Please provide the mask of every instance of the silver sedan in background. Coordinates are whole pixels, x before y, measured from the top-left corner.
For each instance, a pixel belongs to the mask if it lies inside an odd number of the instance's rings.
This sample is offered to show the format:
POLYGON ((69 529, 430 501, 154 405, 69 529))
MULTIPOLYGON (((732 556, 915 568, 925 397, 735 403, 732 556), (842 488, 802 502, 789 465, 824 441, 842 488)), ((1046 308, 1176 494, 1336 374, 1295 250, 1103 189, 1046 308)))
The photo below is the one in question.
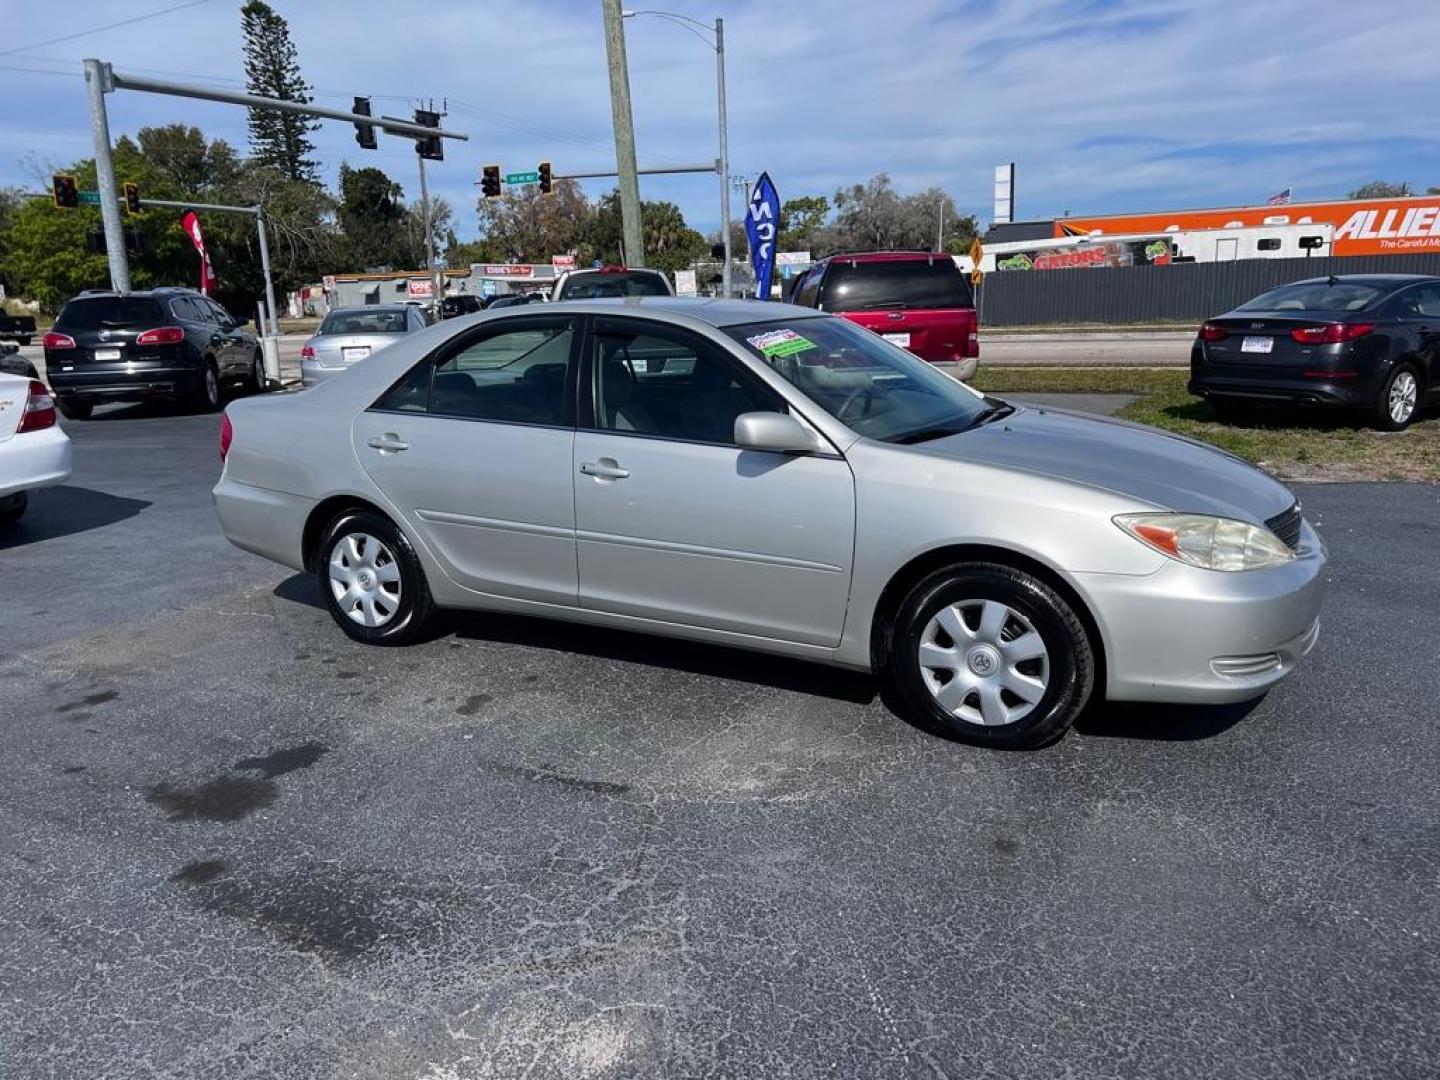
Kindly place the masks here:
POLYGON ((867 330, 816 310, 768 302, 633 298, 506 309, 444 324, 305 394, 235 400, 222 423, 223 471, 214 495, 223 532, 238 546, 314 575, 332 619, 353 639, 378 646, 416 641, 438 607, 507 611, 766 651, 877 673, 895 689, 885 698, 919 726, 984 746, 1034 747, 1060 737, 1093 695, 1123 701, 1222 703, 1257 697, 1292 671, 1317 639, 1326 552, 1285 486, 1235 457, 1191 440, 1112 420, 1009 403, 977 393, 867 330))
POLYGON ((302 382, 304 386, 313 386, 380 351, 407 335, 426 328, 428 324, 419 307, 407 304, 394 304, 334 309, 327 314, 316 334, 301 349, 302 382))

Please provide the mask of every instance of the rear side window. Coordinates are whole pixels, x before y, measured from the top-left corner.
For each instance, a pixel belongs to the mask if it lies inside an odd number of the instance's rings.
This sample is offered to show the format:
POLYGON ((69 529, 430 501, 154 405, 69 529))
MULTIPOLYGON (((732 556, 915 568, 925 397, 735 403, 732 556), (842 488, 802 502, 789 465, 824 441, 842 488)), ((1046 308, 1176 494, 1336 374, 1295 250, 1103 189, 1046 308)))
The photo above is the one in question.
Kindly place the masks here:
POLYGON ((638 296, 667 296, 671 294, 659 274, 638 272, 601 272, 573 275, 566 280, 561 293, 560 299, 587 299, 638 296))
POLYGON ((849 311, 869 308, 902 307, 915 309, 964 308, 973 307, 973 296, 968 283, 950 256, 938 255, 933 259, 916 259, 851 262, 840 258, 831 262, 821 291, 820 308, 829 311, 849 311))
POLYGON ((57 323, 73 329, 84 330, 138 326, 153 326, 165 321, 160 304, 151 298, 127 296, 123 297, 104 297, 78 298, 69 302, 62 311, 57 323))

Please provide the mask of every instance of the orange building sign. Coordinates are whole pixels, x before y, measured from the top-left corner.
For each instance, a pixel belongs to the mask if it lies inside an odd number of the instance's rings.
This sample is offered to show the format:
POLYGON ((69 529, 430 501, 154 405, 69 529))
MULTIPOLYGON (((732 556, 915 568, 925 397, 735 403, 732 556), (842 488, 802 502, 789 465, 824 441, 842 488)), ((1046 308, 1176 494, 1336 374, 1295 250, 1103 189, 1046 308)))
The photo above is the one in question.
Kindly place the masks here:
POLYGON ((1122 215, 1066 218, 1055 222, 1055 237, 1088 235, 1097 228, 1107 235, 1140 234, 1245 227, 1313 222, 1329 224, 1334 228, 1332 250, 1336 256, 1440 252, 1440 195, 1389 199, 1369 199, 1162 212, 1122 215))

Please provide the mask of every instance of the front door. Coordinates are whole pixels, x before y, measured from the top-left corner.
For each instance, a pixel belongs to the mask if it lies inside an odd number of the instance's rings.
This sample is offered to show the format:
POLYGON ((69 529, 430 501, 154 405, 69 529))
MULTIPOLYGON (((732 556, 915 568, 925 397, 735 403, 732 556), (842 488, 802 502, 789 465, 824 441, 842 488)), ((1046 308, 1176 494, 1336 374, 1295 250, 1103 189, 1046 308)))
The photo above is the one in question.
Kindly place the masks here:
POLYGON ((703 336, 639 318, 596 318, 588 343, 583 427, 576 435, 573 463, 581 606, 604 611, 820 646, 837 645, 844 627, 853 549, 854 496, 851 470, 841 456, 793 455, 742 449, 732 441, 735 416, 750 411, 786 411, 785 402, 746 371, 728 349, 703 336))
POLYGON ((571 366, 574 361, 574 319, 562 316, 528 318, 484 325, 450 340, 358 418, 353 427, 354 451, 370 476, 397 508, 407 524, 442 560, 449 575, 463 586, 488 594, 574 606, 577 594, 572 468, 574 435, 571 366))

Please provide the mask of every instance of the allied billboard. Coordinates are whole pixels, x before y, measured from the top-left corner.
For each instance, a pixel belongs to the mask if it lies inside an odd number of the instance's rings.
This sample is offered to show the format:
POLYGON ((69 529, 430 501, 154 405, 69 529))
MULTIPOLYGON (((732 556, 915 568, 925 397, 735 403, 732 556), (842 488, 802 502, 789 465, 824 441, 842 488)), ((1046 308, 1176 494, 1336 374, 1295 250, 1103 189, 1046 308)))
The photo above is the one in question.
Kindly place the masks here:
POLYGON ((1144 234, 1183 231, 1316 223, 1334 226, 1332 253, 1337 256, 1386 255, 1440 251, 1440 195, 1402 198, 1365 199, 1192 210, 1065 218, 1054 221, 1055 237, 1090 235, 1097 229, 1104 234, 1144 234))

